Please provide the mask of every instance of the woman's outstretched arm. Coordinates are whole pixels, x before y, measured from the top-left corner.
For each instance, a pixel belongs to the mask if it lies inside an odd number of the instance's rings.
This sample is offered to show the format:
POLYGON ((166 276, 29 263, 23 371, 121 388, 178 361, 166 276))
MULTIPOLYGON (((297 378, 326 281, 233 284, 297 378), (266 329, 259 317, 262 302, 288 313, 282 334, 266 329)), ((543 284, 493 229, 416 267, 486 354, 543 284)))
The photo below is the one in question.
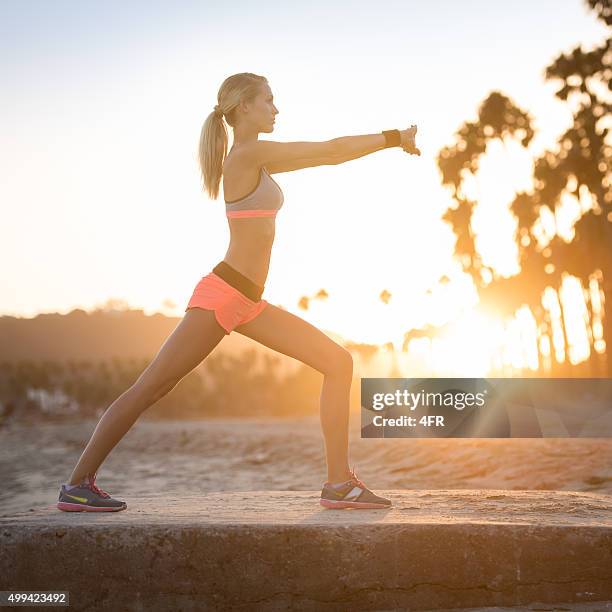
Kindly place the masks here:
MULTIPOLYGON (((386 140, 384 134, 380 133, 372 134, 352 136, 346 136, 333 139, 337 153, 336 157, 340 160, 336 163, 342 163, 386 148, 386 140)), ((401 143, 400 145, 407 153, 415 153, 420 155, 420 151, 415 147, 415 136, 417 129, 415 124, 406 130, 400 130, 401 143)))
MULTIPOLYGON (((344 136, 321 142, 288 142, 262 141, 258 140, 240 148, 240 154, 244 161, 257 167, 278 162, 301 159, 305 159, 353 156, 358 157, 384 149, 386 142, 384 134, 382 132, 373 134, 344 136)), ((414 137, 417 129, 414 125, 406 130, 399 130, 401 139, 401 147, 410 152, 414 145, 414 137)))
MULTIPOLYGON (((242 156, 258 167, 265 166, 270 173, 286 172, 313 166, 338 164, 367 155, 386 148, 385 134, 381 133, 339 137, 323 142, 290 142, 286 143, 271 141, 257 141, 248 146, 242 148, 242 156)), ((415 153, 420 155, 420 151, 415 147, 414 141, 416 125, 406 130, 400 130, 401 146, 407 153, 415 153)))
MULTIPOLYGON (((335 145, 337 153, 337 159, 344 161, 358 158, 384 149, 386 145, 385 137, 381 132, 375 134, 371 134, 348 136, 339 137, 332 140, 335 145)), ((337 163, 343 163, 340 161, 337 163)))

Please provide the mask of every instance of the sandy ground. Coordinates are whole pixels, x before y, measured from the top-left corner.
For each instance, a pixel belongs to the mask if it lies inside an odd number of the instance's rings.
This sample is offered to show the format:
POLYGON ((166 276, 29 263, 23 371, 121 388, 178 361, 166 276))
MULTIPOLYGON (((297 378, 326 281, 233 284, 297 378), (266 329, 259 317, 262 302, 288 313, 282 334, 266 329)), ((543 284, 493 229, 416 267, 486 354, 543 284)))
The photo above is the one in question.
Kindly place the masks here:
MULTIPOLYGON (((142 419, 136 423, 110 454, 98 471, 97 485, 129 503, 130 495, 196 494, 200 492, 270 490, 319 491, 326 476, 323 438, 317 416, 290 420, 250 419, 153 422, 142 419)), ((350 464, 355 466, 357 474, 372 489, 412 489, 421 490, 454 489, 557 490, 612 494, 612 439, 361 439, 359 415, 351 415, 350 464)), ((93 420, 75 424, 12 424, 0 431, 0 517, 16 512, 55 505, 60 484, 66 481, 97 423, 93 420)))

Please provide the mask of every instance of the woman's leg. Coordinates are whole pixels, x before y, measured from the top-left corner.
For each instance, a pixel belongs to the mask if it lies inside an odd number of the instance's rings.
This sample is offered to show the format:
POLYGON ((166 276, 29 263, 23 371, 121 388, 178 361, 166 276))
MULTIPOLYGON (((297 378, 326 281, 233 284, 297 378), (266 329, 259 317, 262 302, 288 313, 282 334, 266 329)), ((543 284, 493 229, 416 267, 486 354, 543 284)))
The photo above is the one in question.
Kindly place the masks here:
POLYGON ((326 450, 328 477, 329 482, 341 482, 350 478, 348 454, 349 400, 353 369, 353 361, 350 352, 335 342, 316 327, 297 316, 269 303, 256 318, 249 322, 236 327, 235 331, 279 352, 294 358, 316 369, 324 375, 320 399, 320 415, 326 450))
POLYGON ((113 448, 123 437, 142 413, 176 386, 179 381, 201 363, 225 336, 226 332, 217 322, 214 311, 191 307, 185 314, 182 320, 165 342, 154 359, 131 387, 112 403, 102 416, 71 475, 69 484, 77 484, 89 474, 93 475, 113 448))

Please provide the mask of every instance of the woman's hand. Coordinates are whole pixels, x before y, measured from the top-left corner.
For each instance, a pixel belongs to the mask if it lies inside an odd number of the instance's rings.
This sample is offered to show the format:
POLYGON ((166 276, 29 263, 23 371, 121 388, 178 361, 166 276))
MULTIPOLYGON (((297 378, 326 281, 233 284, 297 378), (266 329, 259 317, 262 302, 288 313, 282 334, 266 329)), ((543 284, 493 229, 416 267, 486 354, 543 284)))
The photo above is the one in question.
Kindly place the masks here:
POLYGON ((417 131, 417 127, 414 123, 411 127, 406 130, 400 130, 401 140, 401 145, 404 151, 410 154, 415 154, 420 156, 421 154, 420 150, 416 147, 415 140, 415 136, 417 131))

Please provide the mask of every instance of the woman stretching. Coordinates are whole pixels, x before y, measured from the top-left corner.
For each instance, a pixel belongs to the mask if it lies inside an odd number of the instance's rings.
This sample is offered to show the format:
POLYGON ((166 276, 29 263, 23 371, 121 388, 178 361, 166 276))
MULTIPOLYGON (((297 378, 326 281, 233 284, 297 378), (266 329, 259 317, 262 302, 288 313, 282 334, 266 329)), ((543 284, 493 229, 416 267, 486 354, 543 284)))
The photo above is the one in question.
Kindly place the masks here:
POLYGON ((116 511, 126 509, 127 503, 115 499, 95 484, 97 470, 110 452, 145 410, 174 388, 178 382, 202 362, 225 336, 235 331, 318 370, 324 376, 320 398, 320 416, 326 451, 327 479, 322 488, 320 504, 328 508, 389 508, 391 501, 375 494, 349 468, 348 451, 349 400, 353 369, 352 355, 317 328, 295 315, 262 299, 275 231, 275 218, 284 201, 282 190, 270 175, 314 166, 338 164, 393 146, 400 146, 408 153, 421 155, 414 142, 416 127, 373 134, 340 137, 323 142, 279 142, 258 140, 259 133, 272 133, 277 110, 266 78, 252 73, 240 73, 228 77, 219 88, 218 103, 205 121, 201 132, 199 155, 204 187, 213 199, 217 199, 222 176, 226 209, 231 238, 225 257, 196 285, 182 320, 135 383, 113 402, 100 419, 68 482, 61 486, 57 508, 66 511, 116 511), (233 129, 233 146, 227 154, 227 135, 223 117, 233 129))

